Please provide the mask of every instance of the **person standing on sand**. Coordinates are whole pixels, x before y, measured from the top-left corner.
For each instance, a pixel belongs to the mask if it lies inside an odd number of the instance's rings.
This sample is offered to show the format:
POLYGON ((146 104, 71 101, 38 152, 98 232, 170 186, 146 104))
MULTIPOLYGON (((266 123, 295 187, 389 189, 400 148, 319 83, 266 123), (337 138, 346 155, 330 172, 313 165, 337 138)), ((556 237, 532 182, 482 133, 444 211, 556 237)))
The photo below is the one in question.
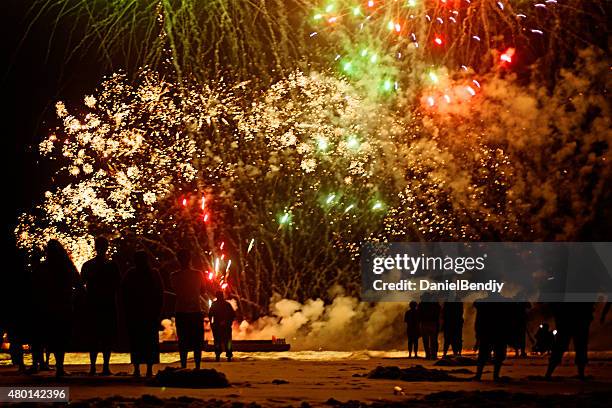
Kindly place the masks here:
POLYGON ((149 266, 147 256, 144 251, 137 251, 134 256, 135 266, 127 272, 121 284, 121 292, 129 336, 131 362, 134 367, 133 375, 136 377, 140 376, 140 364, 147 364, 146 376, 151 377, 153 373, 153 365, 159 363, 159 321, 163 300, 163 289, 161 279, 158 272, 149 266))
POLYGON ((2 329, 5 329, 6 334, 9 345, 9 352, 12 364, 17 367, 19 373, 26 373, 26 368, 24 358, 23 345, 28 343, 28 324, 30 316, 32 303, 31 294, 30 274, 26 266, 26 252, 21 250, 16 253, 13 265, 15 266, 6 272, 3 287, 7 293, 1 298, 2 306, 0 312, 2 316, 2 328, 0 330, 0 343, 4 340, 2 337, 2 329))
POLYGON ((496 382, 500 379, 500 372, 502 364, 506 357, 507 346, 509 336, 506 318, 512 310, 511 304, 504 302, 505 298, 498 294, 490 294, 486 299, 474 301, 474 306, 476 310, 475 330, 479 343, 477 363, 477 372, 474 379, 480 381, 482 376, 483 370, 486 363, 491 357, 491 352, 493 352, 493 362, 494 366, 493 377, 496 382))
POLYGON ((575 362, 580 380, 585 378, 585 370, 588 360, 588 341, 590 325, 593 319, 594 303, 590 302, 575 302, 571 303, 556 303, 552 304, 553 313, 555 320, 557 333, 554 340, 547 370, 545 376, 548 380, 551 378, 554 371, 561 361, 564 353, 568 350, 570 341, 573 339, 575 354, 575 362))
POLYGON ((409 304, 409 310, 407 310, 404 316, 404 321, 406 324, 407 335, 408 341, 408 346, 409 358, 412 358, 412 353, 414 350, 414 357, 417 358, 418 356, 418 342, 420 335, 420 331, 418 315, 417 308, 417 302, 412 300, 409 304))
POLYGON ((187 368, 187 356, 189 351, 193 351, 194 356, 195 368, 200 370, 202 349, 202 344, 204 336, 203 317, 204 317, 199 295, 205 291, 202 274, 198 271, 191 269, 190 264, 190 253, 186 250, 180 250, 177 255, 180 265, 180 269, 171 275, 171 282, 176 295, 175 310, 175 316, 176 328, 179 346, 180 359, 182 368, 187 368))
POLYGON ((222 291, 217 291, 216 295, 216 299, 211 305, 209 312, 209 316, 213 333, 216 361, 220 361, 220 357, 223 347, 225 350, 228 363, 232 358, 232 324, 235 317, 235 312, 230 303, 224 300, 224 295, 222 291))
POLYGON ((462 351, 462 333, 464 320, 463 317, 463 302, 445 302, 443 308, 443 332, 444 338, 443 357, 446 357, 449 347, 452 348, 453 356, 460 356, 462 351))
POLYGON ((103 361, 102 375, 111 375, 110 366, 111 349, 116 335, 117 320, 116 311, 116 298, 120 283, 120 274, 117 265, 106 257, 110 242, 104 237, 97 237, 95 243, 96 257, 86 262, 81 269, 82 277, 86 288, 89 317, 90 375, 95 375, 98 352, 102 351, 103 361))
POLYGON ((509 317, 511 329, 509 343, 515 350, 515 357, 527 357, 526 348, 527 322, 528 318, 528 312, 531 307, 531 303, 519 300, 512 305, 512 312, 509 317))
POLYGON ((554 336, 553 332, 549 330, 549 326, 548 323, 542 323, 535 334, 535 343, 533 347, 533 352, 540 354, 550 354, 554 340, 554 336))
POLYGON ((33 276, 33 296, 35 304, 36 330, 36 338, 33 342, 33 364, 31 372, 36 372, 43 363, 43 349, 45 345, 54 354, 56 362, 56 377, 61 377, 65 375, 64 366, 64 357, 69 345, 71 338, 73 314, 73 301, 76 291, 82 290, 82 284, 78 273, 69 255, 59 241, 52 239, 47 244, 45 259, 36 270, 33 276))
POLYGON ((438 302, 434 300, 430 294, 425 293, 422 297, 417 309, 420 323, 420 333, 422 337, 426 356, 426 359, 431 360, 437 359, 438 345, 438 337, 440 325, 439 323, 440 317, 440 306, 438 302))

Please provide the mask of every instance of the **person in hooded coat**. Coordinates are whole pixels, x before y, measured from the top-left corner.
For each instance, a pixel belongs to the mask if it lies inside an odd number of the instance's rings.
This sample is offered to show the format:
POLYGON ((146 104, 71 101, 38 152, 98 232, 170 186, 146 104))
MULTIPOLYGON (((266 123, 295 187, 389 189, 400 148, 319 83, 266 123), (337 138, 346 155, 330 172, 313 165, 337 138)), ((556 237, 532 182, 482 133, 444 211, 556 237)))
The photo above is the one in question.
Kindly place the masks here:
POLYGON ((211 305, 209 312, 209 316, 213 333, 216 361, 220 361, 220 356, 223 348, 225 349, 227 360, 231 361, 233 355, 232 352, 232 324, 235 317, 235 312, 231 304, 224 299, 224 295, 222 291, 218 291, 216 294, 216 299, 211 305))
POLYGON ((67 252, 58 240, 52 239, 47 243, 45 260, 35 269, 33 276, 33 298, 36 321, 32 343, 32 353, 33 365, 31 371, 36 372, 44 362, 43 357, 43 351, 45 347, 54 354, 56 362, 56 376, 61 377, 65 375, 64 366, 64 357, 70 343, 72 330, 73 316, 73 304, 77 293, 83 290, 82 282, 76 268, 67 252))
POLYGON ((102 351, 103 359, 102 375, 111 375, 110 366, 111 349, 115 339, 117 327, 116 298, 120 282, 120 274, 117 265, 106 256, 110 242, 104 237, 98 237, 95 242, 96 257, 86 262, 81 269, 82 277, 86 287, 89 324, 90 374, 94 375, 96 371, 96 364, 98 352, 102 351))
POLYGON ((127 272, 121 283, 121 294, 129 338, 131 363, 134 367, 133 376, 140 376, 140 364, 146 364, 147 368, 146 377, 151 377, 153 373, 153 365, 159 363, 159 333, 160 317, 163 301, 163 287, 159 273, 150 267, 146 253, 142 251, 137 251, 134 257, 135 266, 127 272))

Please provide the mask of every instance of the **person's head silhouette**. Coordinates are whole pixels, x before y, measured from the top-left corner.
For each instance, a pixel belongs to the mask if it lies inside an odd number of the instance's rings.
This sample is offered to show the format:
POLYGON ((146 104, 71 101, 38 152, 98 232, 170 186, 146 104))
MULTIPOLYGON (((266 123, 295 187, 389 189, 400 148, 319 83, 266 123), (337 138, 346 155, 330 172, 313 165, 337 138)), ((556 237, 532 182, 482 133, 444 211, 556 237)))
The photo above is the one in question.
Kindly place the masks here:
POLYGON ((215 295, 216 295, 216 300, 219 301, 223 301, 224 299, 224 295, 223 291, 217 291, 215 295))
POLYGON ((48 269, 49 273, 56 275, 57 278, 61 277, 65 277, 72 272, 76 270, 68 253, 59 241, 55 239, 52 239, 48 241, 46 249, 46 262, 49 268, 48 269))
POLYGON ((47 260, 50 262, 54 262, 60 260, 64 251, 64 248, 57 239, 50 239, 47 243, 47 260))
POLYGON ((55 239, 52 239, 48 241, 46 249, 46 257, 48 262, 52 264, 60 264, 67 261, 69 258, 67 252, 59 241, 55 239))
POLYGON ((95 245, 96 255, 99 257, 105 257, 109 247, 109 241, 104 237, 100 236, 95 239, 95 245))

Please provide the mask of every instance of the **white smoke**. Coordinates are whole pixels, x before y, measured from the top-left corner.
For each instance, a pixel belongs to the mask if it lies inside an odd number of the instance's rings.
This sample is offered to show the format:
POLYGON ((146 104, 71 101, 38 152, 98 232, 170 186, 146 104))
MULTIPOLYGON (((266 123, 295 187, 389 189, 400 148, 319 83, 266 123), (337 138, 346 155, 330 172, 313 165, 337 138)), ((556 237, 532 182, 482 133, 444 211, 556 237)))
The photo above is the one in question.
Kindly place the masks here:
POLYGON ((291 345, 293 350, 353 350, 401 348, 404 342, 405 332, 403 318, 407 305, 403 303, 374 303, 360 302, 357 298, 344 295, 341 289, 334 287, 333 291, 337 293, 331 304, 326 305, 322 299, 310 299, 303 303, 287 299, 273 298, 270 308, 270 314, 251 323, 244 321, 234 327, 234 339, 258 339, 285 338, 291 345))
POLYGON ((159 331, 159 342, 168 341, 172 341, 177 339, 176 334, 176 330, 174 318, 170 319, 163 319, 161 322, 161 326, 163 327, 163 331, 159 331))

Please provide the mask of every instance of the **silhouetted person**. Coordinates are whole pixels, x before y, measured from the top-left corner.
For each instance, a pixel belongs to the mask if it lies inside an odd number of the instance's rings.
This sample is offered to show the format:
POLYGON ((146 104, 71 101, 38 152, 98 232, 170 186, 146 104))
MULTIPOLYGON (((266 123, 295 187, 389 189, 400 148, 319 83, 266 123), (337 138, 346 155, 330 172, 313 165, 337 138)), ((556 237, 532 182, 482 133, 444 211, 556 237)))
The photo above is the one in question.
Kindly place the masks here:
MULTIPOLYGON (((3 327, 6 332, 12 364, 21 372, 26 372, 24 360, 23 345, 28 342, 28 329, 31 319, 31 284, 29 278, 29 274, 26 269, 26 254, 22 251, 18 251, 14 260, 14 269, 5 274, 3 282, 4 294, 1 296, 2 308, 1 312, 3 317, 3 327)), ((0 336, 2 336, 2 330, 0 330, 0 336)))
POLYGON ((578 371, 578 376, 584 380, 584 373, 588 360, 587 355, 589 330, 593 315, 594 303, 590 302, 576 302, 574 303, 558 303, 552 304, 552 308, 557 331, 553 345, 548 367, 546 374, 546 378, 550 378, 558 365, 561 361, 564 353, 568 350, 570 341, 573 339, 575 354, 575 361, 578 371))
POLYGON ((129 338, 131 363, 134 367, 133 376, 140 376, 140 364, 147 364, 147 378, 153 375, 153 364, 159 363, 159 321, 163 300, 163 289, 161 279, 158 272, 149 266, 147 256, 144 251, 137 251, 134 256, 135 266, 127 272, 121 283, 121 292, 129 338))
POLYGON ((193 351, 194 356, 195 368, 199 370, 201 362, 202 344, 204 336, 204 332, 203 321, 204 317, 203 310, 200 299, 200 294, 204 292, 203 276, 200 272, 195 270, 190 267, 190 253, 185 250, 181 250, 177 255, 180 265, 180 269, 171 275, 171 280, 172 286, 176 295, 175 308, 175 320, 179 346, 179 351, 182 369, 187 367, 187 356, 189 351, 193 351))
POLYGON ((528 312, 531 307, 530 302, 516 302, 511 305, 512 312, 509 317, 510 321, 510 345, 516 350, 516 356, 526 357, 527 318, 528 312))
POLYGON ((445 302, 442 310, 443 318, 443 331, 444 339, 443 356, 446 357, 449 347, 451 347, 455 357, 461 355, 462 349, 462 333, 464 320, 463 317, 463 302, 445 302))
POLYGON ((218 291, 216 294, 216 299, 211 305, 209 312, 209 316, 213 333, 216 361, 220 361, 220 356, 223 348, 225 349, 227 360, 231 362, 232 356, 232 324, 235 317, 235 312, 230 303, 224 300, 224 295, 222 291, 218 291))
POLYGON ((494 380, 499 380, 501 366, 506 357, 506 352, 508 341, 508 315, 511 309, 508 303, 502 301, 505 299, 499 294, 490 294, 486 301, 479 300, 473 303, 477 311, 475 323, 475 330, 479 343, 477 363, 477 371, 475 379, 480 381, 485 364, 491 357, 491 352, 493 352, 493 363, 494 367, 493 376, 494 380))
POLYGON ((548 323, 542 323, 539 327, 535 335, 535 342, 534 346, 533 351, 540 354, 547 354, 551 352, 554 340, 554 336, 553 332, 549 330, 549 326, 548 323))
POLYGON ((411 301, 409 304, 409 310, 406 311, 404 317, 404 321, 406 324, 408 343, 409 358, 413 357, 412 356, 412 352, 414 352, 414 358, 418 357, 418 342, 420 335, 420 327, 416 301, 411 301))
POLYGON ((66 374, 64 370, 64 357, 70 341, 73 312, 73 298, 76 292, 82 290, 82 284, 78 273, 67 252, 57 240, 52 239, 47 244, 45 260, 37 268, 33 275, 33 291, 36 320, 34 324, 36 332, 32 343, 33 373, 37 370, 43 362, 43 351, 45 346, 54 354, 56 362, 56 376, 60 377, 66 374))
POLYGON ((420 333, 422 337, 426 358, 434 361, 437 357, 438 347, 438 340, 440 314, 441 309, 439 303, 428 296, 430 295, 424 294, 418 306, 418 313, 420 324, 420 333))
POLYGON ((89 317, 90 372, 91 376, 96 373, 96 362, 98 353, 102 351, 103 359, 102 375, 111 375, 109 364, 110 364, 111 349, 115 338, 117 329, 116 298, 120 283, 119 269, 115 263, 107 258, 109 243, 105 237, 98 237, 95 242, 96 257, 88 261, 83 265, 81 273, 87 292, 87 302, 89 317))

